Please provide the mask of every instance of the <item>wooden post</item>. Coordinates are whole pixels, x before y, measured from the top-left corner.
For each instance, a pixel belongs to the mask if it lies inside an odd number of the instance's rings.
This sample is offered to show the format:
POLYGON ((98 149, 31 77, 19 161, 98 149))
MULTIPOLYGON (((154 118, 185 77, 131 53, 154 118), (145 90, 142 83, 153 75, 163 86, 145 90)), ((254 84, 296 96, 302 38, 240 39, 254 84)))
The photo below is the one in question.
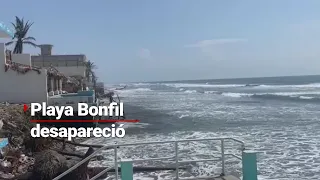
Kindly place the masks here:
POLYGON ((243 180, 258 180, 257 174, 257 153, 253 152, 243 152, 242 155, 242 166, 243 180))
POLYGON ((132 160, 121 160, 121 179, 124 180, 133 180, 133 165, 132 160))

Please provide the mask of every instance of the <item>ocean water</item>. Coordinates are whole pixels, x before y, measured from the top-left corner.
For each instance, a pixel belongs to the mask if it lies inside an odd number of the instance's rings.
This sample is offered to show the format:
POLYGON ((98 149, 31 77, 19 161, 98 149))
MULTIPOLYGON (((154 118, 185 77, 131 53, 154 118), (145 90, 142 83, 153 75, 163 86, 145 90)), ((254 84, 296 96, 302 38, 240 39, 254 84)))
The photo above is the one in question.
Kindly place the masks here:
MULTIPOLYGON (((247 149, 259 152, 258 163, 259 179, 266 180, 295 180, 320 179, 320 76, 301 76, 297 77, 250 78, 242 79, 208 80, 145 83, 132 83, 125 89, 117 92, 123 100, 126 113, 129 119, 140 119, 141 123, 133 124, 126 124, 126 136, 121 139, 92 139, 90 143, 106 144, 169 140, 195 138, 231 137, 244 141, 247 149)), ((181 159, 185 160, 210 158, 215 155, 220 155, 219 142, 200 142, 186 143, 179 145, 181 159)), ((119 149, 120 158, 151 158, 175 155, 171 144, 161 145, 139 146, 119 149)), ((221 171, 221 162, 209 162, 207 163, 193 163, 184 165, 187 169, 180 172, 181 177, 187 177, 203 175, 219 175, 221 171)), ((135 173, 135 179, 173 179, 175 172, 167 171, 148 173, 135 173)), ((237 159, 227 157, 226 168, 227 173, 237 174, 241 172, 241 164, 237 159)), ((134 164, 139 166, 148 165, 169 166, 175 162, 147 162, 134 164)), ((92 164, 95 165, 109 165, 113 158, 111 150, 102 153, 108 157, 106 161, 92 164)), ((238 144, 227 143, 227 151, 240 155, 238 144)))

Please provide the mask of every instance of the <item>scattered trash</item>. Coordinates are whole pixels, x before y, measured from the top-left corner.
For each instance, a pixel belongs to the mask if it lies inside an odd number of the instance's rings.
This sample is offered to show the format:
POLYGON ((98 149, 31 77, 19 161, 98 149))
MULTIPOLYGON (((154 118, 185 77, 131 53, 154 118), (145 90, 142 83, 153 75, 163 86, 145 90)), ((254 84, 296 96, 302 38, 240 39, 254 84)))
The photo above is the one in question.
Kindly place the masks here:
MULTIPOLYGON (((32 170, 35 160, 34 158, 26 156, 25 154, 21 154, 20 157, 20 158, 9 156, 4 156, 4 158, 0 160, 0 179, 10 179, 15 177, 26 173, 31 170, 32 170)), ((12 154, 10 152, 6 154, 12 154)))

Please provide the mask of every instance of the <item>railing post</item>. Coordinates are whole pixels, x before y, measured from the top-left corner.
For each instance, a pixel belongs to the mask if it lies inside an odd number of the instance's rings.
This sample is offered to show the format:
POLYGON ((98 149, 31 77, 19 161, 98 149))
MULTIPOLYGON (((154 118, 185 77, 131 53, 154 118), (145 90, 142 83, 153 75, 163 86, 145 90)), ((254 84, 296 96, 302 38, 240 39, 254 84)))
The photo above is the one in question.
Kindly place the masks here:
POLYGON ((243 180, 258 180, 257 173, 257 153, 253 152, 247 152, 243 151, 242 154, 242 168, 243 180))
POLYGON ((116 180, 118 180, 118 168, 117 153, 117 146, 115 146, 114 149, 114 162, 115 172, 115 176, 116 180))
POLYGON ((221 139, 221 153, 222 167, 222 171, 221 176, 224 176, 225 174, 225 160, 224 145, 224 139, 221 139))
POLYGON ((130 159, 126 160, 121 160, 121 180, 133 180, 133 164, 132 160, 128 160, 130 159))
POLYGON ((178 143, 176 140, 175 145, 175 157, 176 171, 176 180, 180 179, 179 178, 179 164, 178 149, 178 143))

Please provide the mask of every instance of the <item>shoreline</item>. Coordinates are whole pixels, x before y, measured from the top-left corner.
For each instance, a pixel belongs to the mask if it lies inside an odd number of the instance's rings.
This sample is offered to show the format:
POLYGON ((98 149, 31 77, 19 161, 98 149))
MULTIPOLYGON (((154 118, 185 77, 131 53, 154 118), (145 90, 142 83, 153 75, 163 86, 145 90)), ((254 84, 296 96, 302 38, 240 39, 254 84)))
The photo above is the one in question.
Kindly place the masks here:
MULTIPOLYGON (((4 103, 0 105, 0 113, 1 115, 0 122, 4 122, 2 128, 0 128, 0 132, 1 138, 8 138, 8 145, 2 149, 0 161, 0 179, 30 180, 43 179, 41 180, 52 179, 81 160, 85 157, 85 153, 77 149, 78 146, 88 147, 88 150, 102 146, 96 145, 92 145, 96 147, 91 147, 91 145, 81 144, 92 138, 74 138, 71 142, 58 138, 34 138, 30 136, 30 131, 34 124, 30 123, 31 117, 28 113, 23 112, 23 104, 12 104, 4 103), (55 167, 55 165, 60 165, 64 165, 63 169, 55 167), (58 164, 53 161, 58 160, 58 164)), ((89 176, 93 176, 95 171, 89 170, 86 165, 85 167, 80 167, 87 169, 83 172, 89 176)), ((69 180, 70 176, 77 177, 77 173, 75 169, 75 173, 70 173, 69 180)), ((102 160, 104 157, 96 157, 96 160, 102 160)), ((80 175, 78 171, 79 180, 81 180, 80 175)), ((61 178, 66 180, 67 177, 61 178)))

